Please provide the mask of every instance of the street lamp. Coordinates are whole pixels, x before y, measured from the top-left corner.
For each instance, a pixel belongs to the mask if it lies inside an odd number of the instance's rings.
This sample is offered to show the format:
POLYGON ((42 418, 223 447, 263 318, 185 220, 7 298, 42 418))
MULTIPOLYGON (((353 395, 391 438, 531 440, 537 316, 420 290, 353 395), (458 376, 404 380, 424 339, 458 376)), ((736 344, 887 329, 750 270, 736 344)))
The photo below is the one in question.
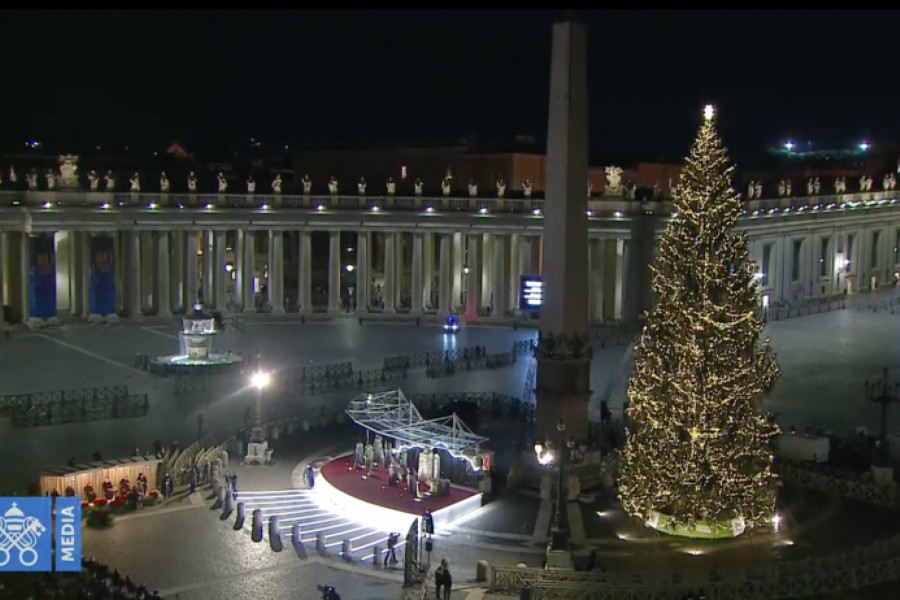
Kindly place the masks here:
POLYGON ((888 380, 888 370, 885 366, 883 370, 882 381, 865 382, 865 393, 866 399, 880 405, 880 429, 879 433, 880 447, 879 452, 882 456, 886 451, 887 406, 890 404, 900 402, 900 382, 895 381, 892 386, 888 380))
POLYGON ((262 401, 263 389, 269 385, 271 381, 271 374, 263 371, 258 371, 251 376, 251 385, 257 389, 255 424, 256 427, 261 427, 262 423, 262 401))
POLYGON ((557 431, 559 435, 558 456, 557 464, 558 472, 558 476, 556 500, 554 519, 551 529, 551 537, 550 550, 567 551, 569 546, 567 530, 564 524, 562 514, 562 506, 566 498, 564 488, 566 464, 566 456, 564 440, 564 435, 566 427, 563 420, 559 419, 557 423, 557 431))

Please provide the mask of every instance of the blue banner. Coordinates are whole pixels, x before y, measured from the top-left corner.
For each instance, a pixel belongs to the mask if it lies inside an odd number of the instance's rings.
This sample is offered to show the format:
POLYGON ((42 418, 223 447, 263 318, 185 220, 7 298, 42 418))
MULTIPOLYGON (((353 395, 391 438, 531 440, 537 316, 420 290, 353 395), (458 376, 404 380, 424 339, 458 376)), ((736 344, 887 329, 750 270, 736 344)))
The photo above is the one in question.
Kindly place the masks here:
POLYGON ((0 572, 32 571, 51 571, 53 566, 52 549, 53 535, 47 531, 52 527, 52 497, 0 497, 0 572))
POLYGON ((115 314, 117 305, 115 274, 115 249, 113 237, 108 235, 99 235, 91 237, 90 250, 90 266, 91 270, 89 302, 89 310, 90 314, 106 315, 115 314))
POLYGON ((79 572, 82 567, 82 526, 81 513, 82 509, 80 497, 57 497, 55 501, 55 569, 59 572, 79 572))
POLYGON ((29 317, 45 319, 57 316, 56 260, 55 253, 55 243, 53 234, 38 234, 30 238, 30 262, 29 317))

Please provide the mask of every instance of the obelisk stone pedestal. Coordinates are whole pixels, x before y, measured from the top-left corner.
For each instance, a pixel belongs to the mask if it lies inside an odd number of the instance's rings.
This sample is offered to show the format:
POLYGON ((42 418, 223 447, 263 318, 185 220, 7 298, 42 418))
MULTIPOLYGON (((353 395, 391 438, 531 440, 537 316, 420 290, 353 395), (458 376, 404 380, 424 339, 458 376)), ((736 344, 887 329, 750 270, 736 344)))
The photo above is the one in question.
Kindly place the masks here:
POLYGON ((561 418, 565 423, 565 435, 576 440, 586 440, 588 431, 588 404, 590 396, 590 359, 588 343, 588 299, 584 289, 588 285, 587 246, 588 109, 587 104, 586 33, 584 25, 576 22, 562 22, 554 25, 552 50, 547 159, 547 179, 544 221, 544 245, 548 250, 543 257, 544 300, 540 318, 540 340, 537 351, 537 380, 536 384, 538 439, 558 440, 557 422, 561 418))

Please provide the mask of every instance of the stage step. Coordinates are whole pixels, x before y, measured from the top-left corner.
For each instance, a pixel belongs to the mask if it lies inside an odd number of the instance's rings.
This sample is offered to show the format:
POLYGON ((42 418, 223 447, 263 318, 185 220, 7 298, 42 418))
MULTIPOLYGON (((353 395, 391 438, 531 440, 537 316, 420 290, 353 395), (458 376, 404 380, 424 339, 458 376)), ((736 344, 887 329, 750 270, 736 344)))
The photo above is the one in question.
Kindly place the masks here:
MULTIPOLYGON (((372 526, 349 519, 325 503, 317 502, 314 490, 239 491, 235 505, 243 503, 246 517, 242 528, 251 533, 253 510, 260 509, 262 517, 264 540, 268 538, 268 521, 271 516, 277 516, 279 530, 286 546, 290 543, 293 526, 299 524, 302 543, 311 548, 315 547, 318 534, 322 532, 325 536, 325 550, 337 556, 341 553, 345 538, 350 540, 352 549, 351 559, 370 563, 373 558, 373 548, 378 545, 385 554, 388 532, 372 526)), ((397 556, 402 561, 403 553, 401 549, 405 542, 401 540, 397 547, 397 556)))

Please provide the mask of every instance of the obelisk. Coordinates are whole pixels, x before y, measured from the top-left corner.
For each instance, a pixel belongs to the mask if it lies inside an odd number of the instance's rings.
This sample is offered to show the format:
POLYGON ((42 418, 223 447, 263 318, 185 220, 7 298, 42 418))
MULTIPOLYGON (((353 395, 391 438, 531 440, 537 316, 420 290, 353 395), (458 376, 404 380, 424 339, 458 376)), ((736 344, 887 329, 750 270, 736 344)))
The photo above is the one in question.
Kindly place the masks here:
POLYGON ((553 29, 547 154, 546 196, 544 214, 543 301, 540 318, 540 338, 537 351, 537 379, 536 386, 538 438, 556 441, 560 435, 556 427, 560 419, 565 423, 565 436, 585 441, 588 430, 588 404, 590 396, 590 360, 588 344, 588 303, 587 232, 588 122, 586 53, 586 30, 582 23, 568 20, 555 24, 553 29))

